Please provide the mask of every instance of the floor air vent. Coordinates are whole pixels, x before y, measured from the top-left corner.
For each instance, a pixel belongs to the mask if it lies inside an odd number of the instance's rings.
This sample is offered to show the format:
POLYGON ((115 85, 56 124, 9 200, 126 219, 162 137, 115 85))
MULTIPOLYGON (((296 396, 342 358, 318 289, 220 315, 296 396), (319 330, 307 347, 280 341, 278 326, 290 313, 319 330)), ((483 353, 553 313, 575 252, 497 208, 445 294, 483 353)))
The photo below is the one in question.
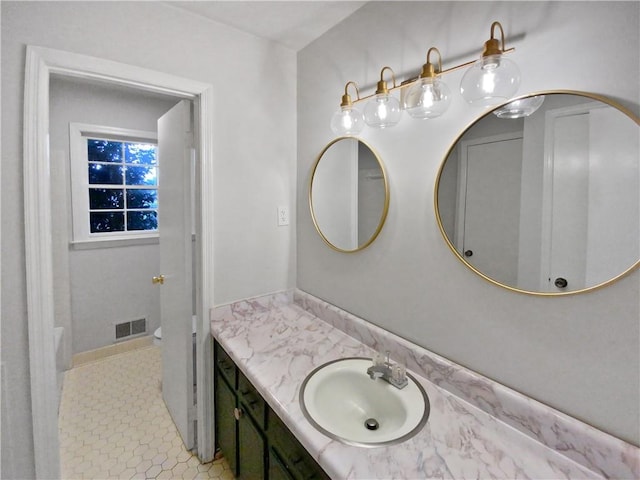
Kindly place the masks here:
POLYGON ((119 340, 123 339, 127 337, 134 336, 146 333, 146 318, 135 320, 117 324, 115 326, 115 339, 119 340))

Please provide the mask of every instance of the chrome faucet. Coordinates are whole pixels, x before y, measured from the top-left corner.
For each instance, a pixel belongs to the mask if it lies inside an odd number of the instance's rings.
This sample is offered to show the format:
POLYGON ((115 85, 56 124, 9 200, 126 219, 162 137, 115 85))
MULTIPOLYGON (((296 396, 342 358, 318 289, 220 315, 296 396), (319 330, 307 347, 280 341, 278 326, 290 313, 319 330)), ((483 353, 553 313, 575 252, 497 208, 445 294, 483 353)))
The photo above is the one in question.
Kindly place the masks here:
POLYGON ((390 363, 389 352, 386 352, 386 359, 379 353, 374 356, 373 361, 373 365, 367 369, 367 373, 372 380, 380 378, 386 381, 398 389, 404 388, 408 383, 406 375, 406 369, 403 365, 390 363))

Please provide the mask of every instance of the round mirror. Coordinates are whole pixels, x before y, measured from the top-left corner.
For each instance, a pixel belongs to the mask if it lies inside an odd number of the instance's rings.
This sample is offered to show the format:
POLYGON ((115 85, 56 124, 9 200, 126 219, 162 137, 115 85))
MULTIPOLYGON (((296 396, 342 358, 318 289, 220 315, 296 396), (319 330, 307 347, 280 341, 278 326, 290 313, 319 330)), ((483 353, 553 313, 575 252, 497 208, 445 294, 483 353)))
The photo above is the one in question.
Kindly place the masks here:
POLYGON ((593 289, 610 283, 640 265, 640 133, 638 117, 623 107, 601 96, 582 92, 559 91, 540 93, 520 98, 489 112, 469 126, 458 138, 448 152, 438 174, 435 190, 435 205, 438 224, 448 245, 461 261, 484 278, 506 288, 526 293, 546 295, 574 293, 593 289))
POLYGON ((333 249, 343 252, 352 252, 362 250, 374 241, 382 228, 388 211, 389 199, 389 189, 386 174, 381 160, 371 147, 361 140, 351 137, 341 137, 334 140, 325 147, 316 161, 311 174, 309 196, 310 210, 315 227, 322 238, 333 249))

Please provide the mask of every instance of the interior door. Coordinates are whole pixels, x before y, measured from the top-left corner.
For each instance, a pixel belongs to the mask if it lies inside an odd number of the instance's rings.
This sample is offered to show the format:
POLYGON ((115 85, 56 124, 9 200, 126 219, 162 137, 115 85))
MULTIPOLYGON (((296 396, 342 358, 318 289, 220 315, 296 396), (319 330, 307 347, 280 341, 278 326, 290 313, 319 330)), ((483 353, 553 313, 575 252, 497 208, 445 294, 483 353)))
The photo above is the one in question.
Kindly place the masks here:
MULTIPOLYGON (((638 252, 637 233, 640 223, 640 207, 638 198, 639 172, 637 154, 638 137, 637 126, 630 122, 612 107, 604 107, 598 103, 575 107, 566 112, 561 111, 553 118, 552 137, 552 192, 550 249, 549 291, 562 291, 566 287, 556 285, 556 279, 564 279, 571 290, 577 290, 604 282, 630 267, 628 252, 638 252)), ((637 259, 637 254, 630 258, 637 259)))
POLYGON ((604 282, 629 268, 640 256, 640 243, 637 238, 640 227, 640 164, 638 157, 640 142, 640 135, 638 127, 612 107, 590 109, 589 117, 589 208, 586 281, 588 286, 604 282))
POLYGON ((161 290, 162 364, 162 393, 167 407, 187 449, 193 448, 195 444, 195 419, 192 352, 192 264, 191 165, 192 125, 191 102, 183 100, 158 119, 159 203, 160 266, 164 281, 161 290))
POLYGON ((517 285, 519 241, 520 207, 522 160, 522 137, 490 140, 479 140, 465 145, 466 165, 466 193, 463 206, 464 230, 461 251, 469 263, 496 280, 509 285, 517 285))
POLYGON ((586 277, 587 242, 589 189, 589 114, 578 113, 574 115, 561 116, 555 119, 553 130, 554 134, 553 143, 551 233, 549 268, 547 291, 560 291, 568 287, 572 290, 585 288, 586 277))

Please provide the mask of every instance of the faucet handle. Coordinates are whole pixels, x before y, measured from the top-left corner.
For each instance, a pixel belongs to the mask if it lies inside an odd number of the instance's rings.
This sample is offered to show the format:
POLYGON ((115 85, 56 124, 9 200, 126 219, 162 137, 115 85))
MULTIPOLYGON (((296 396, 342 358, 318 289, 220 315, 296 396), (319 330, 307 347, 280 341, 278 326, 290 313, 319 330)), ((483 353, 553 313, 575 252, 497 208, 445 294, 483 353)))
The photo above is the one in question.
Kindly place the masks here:
POLYGON ((403 383, 406 379, 406 368, 404 365, 400 364, 395 364, 392 369, 392 377, 395 382, 399 384, 403 383))
POLYGON ((385 357, 380 353, 376 352, 373 357, 373 365, 376 366, 381 366, 385 364, 385 357))

